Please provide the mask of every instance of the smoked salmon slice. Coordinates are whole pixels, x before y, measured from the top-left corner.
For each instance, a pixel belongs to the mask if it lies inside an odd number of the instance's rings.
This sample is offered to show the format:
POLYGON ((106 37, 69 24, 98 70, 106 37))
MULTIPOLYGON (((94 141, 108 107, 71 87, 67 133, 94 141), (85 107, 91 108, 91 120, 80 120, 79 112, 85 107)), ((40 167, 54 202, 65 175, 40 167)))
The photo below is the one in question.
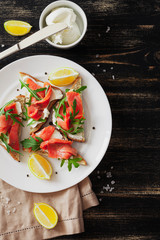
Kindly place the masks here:
POLYGON ((1 115, 0 118, 0 133, 2 133, 6 134, 8 132, 12 125, 13 121, 9 116, 7 120, 5 116, 6 115, 1 115))
POLYGON ((67 99, 67 101, 72 113, 73 113, 73 107, 72 109, 73 105, 73 101, 76 100, 76 112, 78 112, 78 113, 75 117, 75 119, 81 119, 83 116, 83 108, 82 101, 81 97, 79 93, 72 91, 70 91, 66 93, 67 99))
POLYGON ((63 114, 63 105, 60 107, 59 114, 63 116, 64 120, 62 118, 58 117, 57 118, 57 123, 61 128, 65 130, 69 130, 72 126, 71 127, 70 112, 73 114, 73 101, 76 100, 76 114, 78 111, 78 114, 73 118, 77 119, 81 119, 83 116, 83 109, 82 100, 80 94, 76 92, 72 91, 66 93, 67 98, 67 102, 65 103, 66 107, 66 115, 63 114))
POLYGON ((50 139, 50 140, 42 142, 40 146, 41 149, 44 150, 48 150, 48 156, 52 158, 55 158, 68 159, 72 156, 74 155, 75 157, 77 154, 77 150, 72 147, 72 141, 65 140, 59 139, 50 139))
MULTIPOLYGON (((29 84, 29 88, 33 90, 36 90, 42 88, 42 87, 29 78, 27 78, 26 83, 29 84)), ((44 98, 45 96, 45 91, 40 91, 42 92, 37 92, 37 94, 40 98, 44 98)))
POLYGON ((9 135, 9 144, 13 149, 18 150, 20 149, 19 140, 19 130, 20 124, 16 122, 15 121, 14 125, 12 125, 9 135))
POLYGON ((43 128, 39 133, 41 134, 36 135, 35 133, 34 135, 39 137, 43 139, 43 141, 46 141, 50 139, 55 130, 55 127, 54 126, 50 126, 43 128))
MULTIPOLYGON (((31 104, 28 108, 28 116, 33 119, 37 121, 40 119, 43 113, 43 110, 49 105, 50 99, 52 92, 52 88, 50 84, 46 82, 44 83, 44 87, 48 87, 49 86, 46 96, 42 97, 44 98, 40 100, 39 101, 34 98, 33 99, 32 103, 31 104)), ((34 87, 33 86, 31 87, 38 89, 40 87, 36 88, 35 84, 36 85, 39 85, 33 82, 34 87)), ((36 89, 31 89, 34 90, 36 89)), ((40 91, 39 93, 41 93, 40 91)))

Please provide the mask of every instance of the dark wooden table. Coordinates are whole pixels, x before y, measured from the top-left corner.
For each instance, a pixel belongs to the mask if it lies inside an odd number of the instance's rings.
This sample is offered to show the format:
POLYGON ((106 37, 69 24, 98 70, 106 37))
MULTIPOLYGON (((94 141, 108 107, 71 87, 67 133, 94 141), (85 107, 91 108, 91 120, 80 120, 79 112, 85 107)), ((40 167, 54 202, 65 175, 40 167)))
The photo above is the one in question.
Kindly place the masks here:
MULTIPOLYGON (((103 160, 94 172, 90 176, 93 184, 93 188, 100 201, 100 206, 84 211, 85 233, 77 235, 61 237, 57 239, 112 239, 117 240, 160 239, 160 92, 160 1, 156 0, 151 1, 113 0, 95 0, 91 1, 75 0, 86 12, 88 19, 88 31, 83 41, 76 47, 70 50, 63 51, 52 47, 44 41, 7 58, 0 62, 0 68, 13 61, 29 55, 44 54, 50 54, 65 57, 79 63, 89 71, 93 73, 107 94, 111 106, 113 117, 113 129, 111 142, 103 160)), ((38 23, 39 17, 44 7, 50 3, 50 0, 27 0, 0 0, 0 51, 16 43, 21 38, 11 36, 4 31, 3 26, 4 21, 14 19, 27 21, 33 26, 31 33, 35 32, 38 28, 38 23)))

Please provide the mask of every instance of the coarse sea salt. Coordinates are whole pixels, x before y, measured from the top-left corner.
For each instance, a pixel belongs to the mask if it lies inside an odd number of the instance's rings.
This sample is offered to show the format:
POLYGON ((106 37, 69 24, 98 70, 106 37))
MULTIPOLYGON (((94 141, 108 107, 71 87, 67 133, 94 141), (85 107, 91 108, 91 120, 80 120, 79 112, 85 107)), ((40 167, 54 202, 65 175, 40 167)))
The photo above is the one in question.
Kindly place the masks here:
POLYGON ((106 69, 103 69, 103 72, 106 72, 106 69))
POLYGON ((114 185, 115 183, 114 179, 113 181, 112 179, 111 184, 114 185))
POLYGON ((96 58, 100 57, 99 56, 99 54, 96 54, 96 58))
POLYGON ((113 74, 112 77, 113 81, 115 78, 115 76, 113 74))
POLYGON ((92 73, 93 76, 95 76, 95 73, 92 73))
POLYGON ((100 64, 97 64, 97 67, 100 67, 100 64))
POLYGON ((112 173, 111 172, 107 172, 106 175, 107 178, 111 178, 112 177, 112 173))
POLYGON ((106 33, 108 33, 110 31, 110 27, 108 26, 107 25, 106 33))
POLYGON ((3 44, 1 44, 2 49, 5 45, 3 44))

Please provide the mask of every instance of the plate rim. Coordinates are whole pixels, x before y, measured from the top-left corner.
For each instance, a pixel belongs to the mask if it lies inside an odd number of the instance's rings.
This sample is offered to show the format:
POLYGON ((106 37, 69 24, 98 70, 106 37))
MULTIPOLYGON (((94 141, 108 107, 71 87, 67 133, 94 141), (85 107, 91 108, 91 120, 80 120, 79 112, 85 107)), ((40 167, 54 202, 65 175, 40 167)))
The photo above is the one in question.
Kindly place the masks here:
POLYGON ((69 188, 74 186, 85 179, 87 177, 93 172, 100 163, 102 160, 107 151, 111 139, 112 131, 112 127, 113 123, 112 118, 112 113, 110 103, 108 99, 107 95, 101 85, 95 77, 86 69, 78 63, 74 61, 64 57, 54 55, 44 54, 39 54, 35 55, 31 55, 26 57, 23 57, 14 61, 13 61, 5 66, 1 69, 0 68, 0 73, 11 65, 17 64, 16 63, 26 59, 33 58, 53 57, 61 59, 64 59, 73 63, 79 66, 84 70, 87 72, 95 79, 102 91, 108 104, 110 116, 110 127, 109 134, 108 138, 104 139, 103 146, 104 144, 104 151, 101 151, 99 158, 100 159, 98 163, 95 164, 94 168, 90 171, 88 175, 84 177, 80 177, 78 181, 75 182, 77 183, 72 184, 71 183, 69 187, 65 187, 58 190, 54 190, 45 192, 44 191, 40 192, 40 191, 26 190, 20 187, 18 187, 12 184, 6 180, 3 180, 0 176, 0 179, 4 181, 8 184, 18 189, 29 192, 36 193, 49 193, 61 191, 69 188))

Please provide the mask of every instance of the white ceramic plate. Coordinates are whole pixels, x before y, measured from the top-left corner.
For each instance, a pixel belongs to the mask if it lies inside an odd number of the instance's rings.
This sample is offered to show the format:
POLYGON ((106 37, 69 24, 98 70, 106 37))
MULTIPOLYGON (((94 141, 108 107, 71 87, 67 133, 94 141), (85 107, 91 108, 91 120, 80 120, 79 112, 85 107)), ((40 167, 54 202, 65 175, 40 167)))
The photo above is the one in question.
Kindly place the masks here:
MULTIPOLYGON (((19 81, 19 72, 25 72, 41 80, 47 81, 47 77, 46 72, 49 73, 54 69, 60 67, 71 67, 80 73, 83 85, 87 85, 87 89, 83 92, 83 97, 86 121, 85 125, 86 141, 85 143, 73 143, 73 147, 77 148, 78 152, 86 159, 88 166, 81 166, 77 169, 73 168, 71 172, 68 172, 67 163, 61 168, 60 165, 60 161, 53 159, 49 159, 53 168, 53 174, 51 180, 39 180, 30 173, 27 163, 29 154, 25 152, 23 157, 21 157, 21 162, 17 162, 0 146, 0 178, 17 188, 31 192, 46 193, 59 191, 70 187, 78 183, 88 176, 96 167, 102 159, 107 149, 110 140, 112 125, 111 110, 106 96, 102 88, 98 82, 89 72, 79 65, 74 62, 64 58, 46 55, 39 55, 37 56, 31 56, 14 62, 3 68, 0 72, 0 106, 3 106, 5 103, 21 93, 19 81), (30 177, 26 177, 28 173, 30 177)), ((23 127, 22 134, 22 139, 27 138, 29 134, 23 127)))

